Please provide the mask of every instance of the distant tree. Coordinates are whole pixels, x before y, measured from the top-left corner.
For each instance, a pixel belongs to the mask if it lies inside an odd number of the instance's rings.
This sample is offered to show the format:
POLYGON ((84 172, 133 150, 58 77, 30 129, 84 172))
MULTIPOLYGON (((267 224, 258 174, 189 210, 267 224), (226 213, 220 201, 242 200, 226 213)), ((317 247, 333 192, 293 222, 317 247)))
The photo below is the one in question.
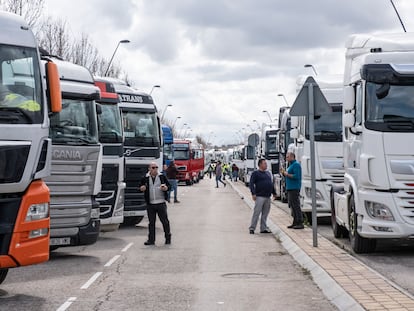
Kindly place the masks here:
POLYGON ((42 15, 44 6, 44 0, 3 0, 0 2, 0 6, 3 10, 17 14, 23 17, 29 25, 30 27, 34 28, 39 21, 42 15))
POLYGON ((69 59, 71 52, 71 40, 69 34, 67 23, 65 20, 55 20, 51 17, 46 18, 39 27, 39 30, 37 34, 37 38, 39 43, 39 46, 43 48, 52 55, 58 56, 64 59, 69 59))

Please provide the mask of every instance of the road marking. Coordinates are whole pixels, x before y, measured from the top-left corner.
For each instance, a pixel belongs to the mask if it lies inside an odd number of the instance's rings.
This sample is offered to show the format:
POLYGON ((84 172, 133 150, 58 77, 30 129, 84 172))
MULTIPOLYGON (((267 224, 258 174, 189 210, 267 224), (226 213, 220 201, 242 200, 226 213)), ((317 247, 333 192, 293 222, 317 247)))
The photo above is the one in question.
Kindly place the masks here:
POLYGON ((56 311, 63 311, 67 310, 74 301, 76 301, 77 297, 70 297, 67 301, 60 306, 56 311))
POLYGON ((121 257, 120 255, 116 255, 103 266, 105 267, 110 267, 115 261, 121 257))
POLYGON ((122 249, 122 252, 126 252, 134 243, 130 242, 132 243, 130 243, 125 247, 122 249))
POLYGON ((100 276, 104 272, 98 272, 94 274, 80 289, 85 289, 90 288, 88 287, 94 283, 92 282, 95 282, 100 276))

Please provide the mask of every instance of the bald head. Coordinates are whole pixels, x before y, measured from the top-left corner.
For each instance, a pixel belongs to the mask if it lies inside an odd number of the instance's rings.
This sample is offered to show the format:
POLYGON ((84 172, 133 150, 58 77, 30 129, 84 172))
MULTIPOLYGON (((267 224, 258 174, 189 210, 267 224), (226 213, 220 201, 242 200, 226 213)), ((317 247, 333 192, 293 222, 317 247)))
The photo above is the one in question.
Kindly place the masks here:
POLYGON ((158 164, 155 162, 151 162, 149 165, 149 171, 152 176, 156 176, 158 173, 158 164))

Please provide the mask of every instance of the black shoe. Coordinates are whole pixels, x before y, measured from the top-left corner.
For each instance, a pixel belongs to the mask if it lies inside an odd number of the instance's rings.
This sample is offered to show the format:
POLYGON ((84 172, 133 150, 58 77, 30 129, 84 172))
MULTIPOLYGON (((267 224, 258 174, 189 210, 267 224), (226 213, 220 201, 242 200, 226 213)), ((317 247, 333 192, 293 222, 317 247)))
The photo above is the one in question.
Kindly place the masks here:
POLYGON ((144 245, 153 245, 156 243, 151 241, 147 240, 149 241, 144 242, 144 245))
POLYGON ((224 187, 226 187, 226 183, 224 183, 224 187))
POLYGON ((302 224, 298 224, 292 227, 294 229, 304 229, 304 225, 302 224))
POLYGON ((270 230, 266 229, 267 230, 260 231, 260 233, 272 233, 270 230))
POLYGON ((174 200, 174 203, 180 203, 180 201, 178 200, 174 200))
POLYGON ((167 200, 168 203, 171 203, 170 200, 167 200))
POLYGON ((297 224, 292 224, 288 226, 286 227, 290 229, 291 229, 297 224))
POLYGON ((254 230, 250 229, 249 232, 250 234, 254 234, 254 230))
POLYGON ((165 243, 166 245, 170 245, 171 243, 171 236, 167 237, 166 236, 165 243))

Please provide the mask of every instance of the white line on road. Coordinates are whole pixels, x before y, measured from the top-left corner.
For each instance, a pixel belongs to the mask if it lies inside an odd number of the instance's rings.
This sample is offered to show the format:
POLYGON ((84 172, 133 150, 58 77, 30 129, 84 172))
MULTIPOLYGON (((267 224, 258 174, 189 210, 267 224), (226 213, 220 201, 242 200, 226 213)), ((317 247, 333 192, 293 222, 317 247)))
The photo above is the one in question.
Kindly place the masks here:
POLYGON ((70 306, 77 298, 78 297, 70 297, 67 301, 60 306, 56 311, 63 311, 67 310, 70 306))
POLYGON ((94 274, 80 289, 85 289, 89 288, 90 285, 98 279, 103 272, 98 272, 94 274))
POLYGON ((130 242, 132 243, 130 243, 125 247, 122 249, 122 252, 126 252, 134 243, 130 242))
POLYGON ((105 267, 110 267, 115 261, 121 257, 120 255, 116 255, 103 266, 105 267))

